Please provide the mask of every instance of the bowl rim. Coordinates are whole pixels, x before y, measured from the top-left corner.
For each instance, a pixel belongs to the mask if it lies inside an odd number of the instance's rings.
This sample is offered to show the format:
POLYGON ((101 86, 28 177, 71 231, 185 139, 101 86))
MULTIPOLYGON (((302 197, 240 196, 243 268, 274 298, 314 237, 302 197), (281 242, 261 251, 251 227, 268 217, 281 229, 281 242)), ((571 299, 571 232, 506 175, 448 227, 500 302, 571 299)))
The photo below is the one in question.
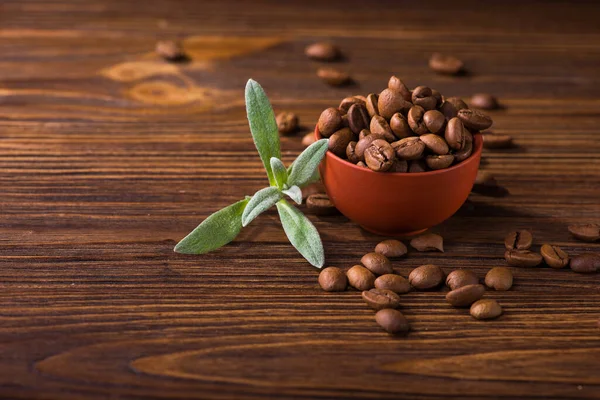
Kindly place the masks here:
MULTIPOLYGON (((368 168, 360 167, 350 162, 339 157, 328 150, 326 153, 326 157, 333 157, 333 159, 348 167, 358 170, 364 173, 369 173, 383 175, 383 174, 393 176, 409 176, 418 177, 418 176, 442 174, 461 168, 470 163, 475 162, 476 155, 481 155, 483 147, 483 137, 481 132, 473 133, 473 138, 475 147, 471 155, 466 159, 459 163, 447 168, 438 170, 419 172, 380 172, 374 171, 368 168)), ((315 138, 318 140, 323 139, 319 131, 317 125, 314 130, 315 138)))

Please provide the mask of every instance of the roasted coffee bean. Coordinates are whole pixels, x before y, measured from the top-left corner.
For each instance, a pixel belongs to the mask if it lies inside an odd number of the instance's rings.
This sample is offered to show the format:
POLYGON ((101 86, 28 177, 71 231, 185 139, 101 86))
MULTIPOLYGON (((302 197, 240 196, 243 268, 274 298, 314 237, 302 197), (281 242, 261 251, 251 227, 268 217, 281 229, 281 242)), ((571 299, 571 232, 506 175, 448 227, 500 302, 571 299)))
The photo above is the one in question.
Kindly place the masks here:
POLYGON ((349 127, 354 134, 358 135, 361 130, 368 128, 370 120, 367 110, 365 106, 361 104, 353 104, 349 109, 347 115, 349 127))
POLYGON ((506 249, 511 250, 515 249, 520 250, 526 250, 531 247, 533 238, 531 232, 527 230, 517 230, 519 231, 510 232, 505 238, 504 244, 506 249))
POLYGON ((367 165, 362 161, 359 161, 356 165, 359 167, 363 168, 368 169, 367 165))
POLYGON ((324 110, 321 114, 318 121, 317 126, 319 132, 323 137, 328 138, 342 126, 342 115, 339 110, 339 109, 331 107, 324 110))
POLYGON ((470 313, 473 318, 480 320, 485 320, 497 318, 501 315, 503 311, 501 307, 496 300, 490 299, 481 299, 472 304, 470 309, 470 313))
POLYGON ((303 136, 301 143, 303 146, 307 147, 316 142, 315 134, 312 132, 303 136))
POLYGON ((388 88, 395 91, 400 93, 402 95, 403 99, 407 101, 407 102, 411 102, 411 99, 412 95, 410 91, 404 83, 400 79, 395 76, 393 76, 389 79, 388 84, 388 88))
POLYGON ((417 160, 421 158, 425 150, 425 144, 421 141, 419 137, 408 137, 392 143, 392 147, 396 154, 397 158, 404 160, 417 160))
POLYGON ((385 172, 391 168, 395 159, 395 151, 388 142, 382 139, 378 139, 373 141, 369 147, 364 151, 365 161, 370 169, 377 172, 385 172))
POLYGON ((548 244, 543 244, 540 249, 540 253, 547 265, 553 268, 559 269, 565 267, 569 264, 569 258, 567 253, 563 251, 560 247, 548 244))
POLYGON ((425 162, 421 160, 415 160, 409 162, 409 167, 408 172, 411 173, 417 173, 424 172, 428 171, 428 168, 425 162))
POLYGON ((440 92, 434 89, 432 89, 432 95, 436 100, 436 108, 440 106, 443 102, 444 101, 443 97, 440 92))
POLYGON ((413 132, 418 135, 421 135, 429 133, 429 131, 423 119, 425 111, 422 107, 418 106, 413 106, 409 110, 407 119, 410 127, 413 132))
POLYGON ((396 112, 406 114, 412 105, 411 103, 405 100, 400 92, 388 88, 383 90, 379 95, 378 100, 378 110, 380 115, 389 120, 396 112))
POLYGON ((355 104, 366 106, 366 101, 361 97, 363 96, 350 96, 345 98, 340 102, 339 109, 342 114, 347 114, 351 106, 355 104))
POLYGON ((163 40, 156 43, 155 51, 159 56, 168 61, 183 61, 186 57, 180 42, 169 40, 163 40))
POLYGON ((340 268, 334 267, 328 267, 323 269, 319 275, 318 281, 321 287, 324 291, 333 292, 345 291, 347 286, 347 277, 340 268))
POLYGON ((454 153, 454 159, 457 163, 465 160, 472 154, 473 150, 473 137, 471 133, 465 130, 463 142, 461 149, 454 153))
POLYGON ((346 154, 346 149, 348 145, 353 139, 354 136, 352 131, 348 128, 342 128, 331 135, 329 139, 328 145, 328 149, 334 154, 339 157, 344 158, 346 154))
POLYGON ((378 325, 379 325, 386 331, 391 334, 395 334, 408 332, 410 328, 408 322, 402 313, 395 309, 387 308, 378 311, 375 315, 375 319, 378 325))
POLYGON ((459 74, 463 71, 464 65, 462 61, 455 57, 438 53, 433 53, 429 60, 429 67, 435 72, 440 74, 453 75, 459 74))
POLYGON ((343 71, 333 68, 319 68, 317 71, 317 76, 323 80, 326 83, 332 86, 341 86, 346 84, 350 82, 351 78, 349 74, 343 71))
POLYGON ((393 258, 405 256, 408 251, 406 246, 401 241, 393 239, 389 239, 379 242, 375 248, 375 252, 383 255, 389 258, 393 258))
POLYGON ((427 289, 431 289, 439 286, 444 280, 444 274, 440 267, 435 265, 429 264, 427 265, 423 265, 414 269, 409 275, 409 281, 411 285, 417 289, 423 290, 427 289))
POLYGON ((385 289, 390 290, 398 294, 402 294, 407 293, 411 290, 411 286, 408 280, 403 277, 399 275, 393 274, 386 274, 378 277, 375 281, 375 287, 379 289, 385 289))
MULTIPOLYGON (((373 141, 380 139, 385 140, 384 136, 380 134, 372 134, 372 133, 365 136, 358 141, 355 149, 355 153, 361 161, 365 162, 365 156, 364 154, 366 149, 371 145, 373 141)), ((366 130, 362 130, 361 134, 366 131, 366 132, 370 132, 366 130)))
POLYGON ((331 43, 325 42, 318 42, 305 47, 305 54, 308 58, 319 61, 324 61, 328 62, 337 60, 340 56, 340 51, 338 47, 331 43))
POLYGON ((423 120, 429 132, 436 134, 442 133, 446 122, 444 115, 440 111, 436 110, 430 110, 426 111, 423 117, 423 120))
POLYGON ((454 155, 450 154, 444 155, 430 155, 426 156, 425 160, 428 167, 432 170, 438 170, 447 168, 451 166, 454 161, 454 155))
POLYGON ((439 155, 446 155, 449 151, 449 147, 445 140, 441 137, 435 134, 428 133, 430 134, 425 134, 420 136, 420 140, 424 143, 427 149, 433 153, 439 155))
POLYGON ((580 273, 589 273, 600 272, 600 253, 590 253, 586 254, 580 255, 571 258, 570 263, 570 268, 574 271, 580 273))
POLYGON ((356 156, 355 150, 357 143, 358 142, 352 141, 348 144, 348 145, 346 149, 346 156, 348 160, 349 161, 355 164, 359 162, 360 160, 357 155, 356 156))
POLYGON ((443 245, 443 240, 442 236, 432 233, 426 233, 412 239, 410 242, 410 245, 417 250, 422 252, 425 251, 436 251, 444 252, 443 245))
POLYGON ((465 127, 478 131, 489 128, 493 124, 492 119, 488 116, 478 111, 469 109, 463 109, 458 111, 457 116, 463 123, 465 127))
POLYGON ((414 134, 411 129, 406 118, 400 113, 395 113, 390 120, 389 125, 394 135, 399 139, 404 139, 402 138, 413 136, 414 134))
POLYGON ((394 309, 399 307, 400 303, 400 298, 397 294, 390 290, 384 289, 379 289, 375 288, 367 291, 362 291, 362 299, 366 302, 368 306, 375 310, 380 310, 388 308, 394 309))
POLYGON ((503 267, 494 267, 486 274, 485 279, 485 283, 488 287, 493 289, 497 291, 505 291, 509 290, 512 286, 513 282, 513 275, 509 268, 503 267))
POLYGON ((368 269, 376 275, 380 275, 393 273, 393 269, 391 263, 388 258, 384 255, 376 252, 372 252, 364 255, 361 259, 361 263, 368 269))
POLYGON ((497 182, 494 176, 489 171, 479 170, 478 169, 476 178, 474 183, 475 185, 492 186, 497 186, 497 182))
POLYGON ((473 95, 471 99, 471 106, 475 108, 490 110, 496 109, 499 107, 497 99, 493 95, 484 93, 479 93, 473 95))
POLYGON ((485 287, 480 284, 474 284, 472 285, 467 285, 451 291, 446 294, 446 301, 455 307, 465 307, 469 306, 478 300, 482 298, 485 292, 485 287))
POLYGON ((580 240, 588 242, 592 242, 597 241, 600 237, 600 225, 593 223, 589 223, 585 224, 573 224, 568 227, 569 232, 576 238, 580 240))
POLYGON ((302 199, 305 200, 311 195, 316 194, 322 194, 326 193, 325 187, 321 181, 317 181, 317 182, 312 183, 305 186, 301 188, 302 195, 302 199))
POLYGON ((379 134, 383 136, 385 140, 389 142, 393 142, 396 138, 392 132, 391 128, 385 118, 381 116, 374 116, 370 121, 369 129, 372 134, 379 134))
POLYGON ((432 110, 436 108, 437 103, 437 99, 433 95, 432 91, 429 87, 423 86, 418 86, 413 90, 412 95, 412 102, 415 106, 419 106, 426 110, 432 110))
POLYGON ((358 138, 359 140, 363 139, 367 136, 371 135, 371 132, 367 129, 363 129, 359 134, 358 138))
POLYGON ((307 211, 315 215, 323 215, 321 216, 329 215, 333 215, 338 213, 338 211, 333 204, 327 194, 323 193, 316 193, 318 194, 313 194, 307 197, 306 201, 307 211))
POLYGON ((455 290, 461 287, 471 285, 475 285, 479 284, 479 279, 475 273, 470 270, 464 269, 453 270, 447 277, 446 280, 446 284, 451 290, 455 290))
POLYGON ((542 261, 542 257, 539 253, 535 253, 528 250, 506 250, 505 254, 505 258, 508 264, 508 265, 518 267, 534 267, 539 265, 542 261))
POLYGON ((289 112, 281 112, 276 117, 276 121, 279 133, 286 135, 290 134, 295 132, 298 127, 298 117, 296 114, 289 112))
POLYGON ((389 170, 386 172, 393 172, 404 173, 408 172, 408 161, 402 160, 396 158, 393 163, 389 170))
POLYGON ((349 125, 348 118, 347 114, 343 114, 345 115, 342 115, 342 128, 349 128, 349 125))
POLYGON ((501 134, 483 133, 482 135, 483 143, 483 147, 489 149, 497 149, 510 148, 513 144, 512 137, 508 135, 501 134))
POLYGON ((468 107, 465 102, 461 99, 457 97, 448 97, 439 107, 439 109, 446 118, 448 120, 457 117, 458 111, 462 109, 467 109, 468 107))
POLYGON ((462 149, 465 144, 467 134, 469 133, 465 128, 462 122, 457 118, 453 118, 449 120, 445 130, 445 139, 449 147, 454 150, 458 150, 462 149))
POLYGON ((348 280, 349 285, 361 291, 369 290, 374 287, 375 277, 369 270, 361 265, 353 265, 346 273, 348 280))
POLYGON ((377 107, 378 99, 378 95, 376 94, 369 94, 366 98, 366 108, 370 117, 374 117, 375 115, 379 115, 378 106, 377 107))

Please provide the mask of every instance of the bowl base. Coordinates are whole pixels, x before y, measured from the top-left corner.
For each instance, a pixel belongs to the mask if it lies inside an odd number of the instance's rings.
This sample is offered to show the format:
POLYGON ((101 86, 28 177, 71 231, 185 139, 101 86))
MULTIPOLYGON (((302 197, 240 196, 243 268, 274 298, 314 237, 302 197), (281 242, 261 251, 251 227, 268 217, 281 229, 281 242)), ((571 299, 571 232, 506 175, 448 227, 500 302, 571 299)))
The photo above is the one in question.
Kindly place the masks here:
POLYGON ((380 236, 393 237, 398 237, 402 238, 405 237, 409 237, 417 235, 427 231, 427 228, 424 229, 407 232, 383 232, 368 228, 362 225, 360 225, 362 229, 380 236))

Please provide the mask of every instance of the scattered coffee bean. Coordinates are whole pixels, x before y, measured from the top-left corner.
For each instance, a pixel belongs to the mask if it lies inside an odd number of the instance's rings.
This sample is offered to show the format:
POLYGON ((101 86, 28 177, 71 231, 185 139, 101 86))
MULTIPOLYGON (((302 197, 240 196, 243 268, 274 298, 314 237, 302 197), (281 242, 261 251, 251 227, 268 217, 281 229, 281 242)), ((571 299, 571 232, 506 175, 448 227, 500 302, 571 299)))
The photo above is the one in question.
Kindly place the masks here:
POLYGON ((488 116, 478 111, 470 109, 463 109, 458 111, 457 116, 463 123, 465 127, 478 131, 489 128, 492 124, 492 119, 488 116))
POLYGON ((303 146, 307 147, 316 142, 315 134, 312 132, 303 136, 301 143, 303 146))
POLYGON ((430 110, 426 111, 423 117, 423 121, 425 125, 430 132, 434 134, 438 134, 443 131, 446 121, 445 117, 440 111, 436 110, 430 110))
POLYGON ((409 167, 408 172, 411 173, 417 173, 429 171, 427 166, 426 163, 421 160, 415 160, 409 162, 409 167))
POLYGON ((356 104, 365 106, 366 108, 366 99, 361 96, 349 96, 341 100, 339 107, 338 107, 342 115, 343 114, 347 114, 351 106, 356 104))
POLYGON ((415 134, 420 135, 427 134, 429 131, 423 119, 425 111, 422 107, 418 106, 414 106, 409 109, 407 120, 410 128, 415 134))
POLYGON ((539 265, 542 261, 542 257, 539 253, 535 253, 528 250, 506 250, 505 254, 505 258, 508 264, 508 265, 518 267, 534 267, 539 265))
POLYGON ((367 166, 372 170, 378 172, 384 172, 390 169, 395 159, 395 151, 388 142, 382 139, 377 139, 371 143, 371 144, 365 151, 364 155, 367 166))
POLYGON ((318 42, 305 47, 305 55, 309 58, 315 60, 328 62, 337 60, 340 56, 340 49, 331 43, 325 42, 318 42))
POLYGON ((475 185, 492 186, 497 186, 497 182, 494 176, 489 171, 479 170, 478 170, 476 178, 474 183, 475 185))
POLYGON ((411 129, 405 116, 400 113, 395 113, 390 120, 389 125, 393 133, 398 139, 402 139, 414 135, 414 133, 411 129))
POLYGON ((381 116, 374 116, 370 122, 369 129, 372 134, 377 134, 382 135, 385 140, 389 142, 393 142, 396 138, 392 131, 392 130, 386 119, 381 116))
POLYGON ((533 238, 531 232, 527 230, 520 230, 509 233, 505 238, 504 244, 506 249, 511 250, 515 249, 518 250, 526 250, 531 247, 533 238))
POLYGON ((342 126, 342 115, 339 110, 339 109, 331 107, 324 110, 321 114, 318 121, 317 126, 318 130, 323 137, 328 138, 342 126))
POLYGON ((442 236, 432 233, 426 233, 412 239, 410 242, 410 245, 417 250, 422 252, 425 251, 436 251, 444 252, 443 245, 443 240, 442 236))
POLYGON ((276 117, 276 121, 279 133, 286 135, 290 134, 295 132, 298 127, 298 117, 296 114, 289 112, 280 112, 276 117))
POLYGON ((439 155, 446 155, 449 151, 449 147, 445 140, 441 137, 435 134, 425 134, 420 136, 420 140, 424 143, 427 149, 433 153, 439 155))
POLYGON ((444 274, 440 267, 435 265, 429 264, 427 265, 423 265, 414 269, 409 275, 409 281, 411 285, 415 288, 420 290, 431 289, 439 286, 444 280, 444 274))
POLYGON ((412 107, 412 104, 404 99, 401 93, 397 91, 388 88, 383 90, 379 95, 377 104, 379 113, 381 116, 389 120, 397 111, 404 114, 412 107))
POLYGON ((328 145, 329 151, 330 151, 337 156, 343 158, 346 154, 346 149, 348 145, 353 139, 354 136, 352 131, 348 128, 342 128, 331 135, 329 139, 328 145))
POLYGON ((349 285, 361 291, 369 290, 374 287, 375 277, 368 269, 360 265, 355 265, 349 269, 346 273, 348 280, 349 285))
POLYGON ((450 97, 446 98, 439 108, 442 113, 446 118, 448 120, 457 117, 458 111, 462 109, 468 109, 467 104, 463 100, 458 97, 450 97))
POLYGON ((505 267, 494 267, 486 274, 485 279, 485 283, 488 287, 493 289, 497 291, 505 291, 509 290, 512 286, 513 282, 513 275, 510 269, 505 267))
POLYGON ((362 299, 366 302, 368 306, 375 310, 380 310, 388 308, 394 309, 399 307, 400 303, 400 298, 397 294, 390 290, 384 289, 379 289, 375 288, 367 291, 362 291, 362 299))
POLYGON ((412 96, 411 92, 404 83, 400 79, 395 76, 391 76, 388 82, 388 88, 395 91, 400 93, 405 101, 410 102, 412 101, 412 96))
POLYGON ((348 160, 349 161, 356 164, 360 161, 360 160, 356 154, 355 150, 357 143, 358 142, 352 141, 351 141, 348 145, 346 149, 346 156, 348 160))
POLYGON ((465 269, 459 269, 453 271, 447 276, 446 280, 446 284, 451 290, 455 290, 461 287, 471 285, 475 285, 479 284, 479 279, 473 271, 465 269))
POLYGON ((574 271, 580 273, 589 273, 600 272, 600 253, 590 253, 586 254, 580 255, 571 258, 570 263, 570 268, 574 271))
POLYGON ((382 254, 374 252, 372 252, 364 255, 361 259, 361 263, 374 274, 379 275, 389 274, 393 273, 393 269, 391 263, 387 257, 382 254))
POLYGON ((386 331, 391 334, 404 333, 409 331, 410 327, 408 322, 404 316, 400 311, 393 309, 387 308, 379 311, 375 314, 375 319, 378 324, 386 331))
POLYGON ((389 258, 393 258, 402 257, 406 255, 408 251, 406 246, 400 240, 389 239, 379 242, 375 248, 375 252, 383 255, 389 258))
POLYGON ((349 109, 347 115, 349 128, 351 129, 354 134, 358 135, 361 130, 368 128, 370 120, 367 110, 365 106, 361 104, 353 104, 349 109))
POLYGON ((480 284, 474 284, 472 285, 463 286, 457 289, 451 291, 447 293, 446 297, 446 301, 455 307, 465 307, 469 306, 478 300, 482 298, 485 292, 485 287, 480 284))
POLYGON ((418 86, 413 90, 412 95, 412 102, 415 106, 419 106, 426 110, 434 110, 437 104, 437 99, 433 96, 433 92, 429 87, 425 86, 418 86))
POLYGON ((328 267, 323 269, 319 275, 318 281, 321 287, 324 291, 333 292, 345 291, 347 286, 347 277, 340 268, 334 267, 328 267))
POLYGON ((512 147, 513 144, 512 137, 508 135, 500 134, 484 133, 482 134, 483 142, 483 147, 489 149, 503 149, 512 147))
POLYGON ((471 101, 471 106, 477 108, 487 110, 491 110, 496 109, 499 107, 497 99, 492 95, 483 93, 479 93, 472 96, 471 101))
POLYGON ((429 60, 429 67, 435 72, 440 74, 453 75, 459 74, 463 71, 464 65, 462 61, 455 57, 438 53, 434 53, 429 60))
POLYGON ((302 199, 305 200, 310 196, 314 194, 322 194, 326 193, 325 188, 321 181, 317 181, 317 182, 312 183, 305 186, 301 188, 302 194, 302 199))
POLYGON ((597 241, 600 237, 600 225, 593 223, 589 223, 585 224, 573 224, 568 227, 569 232, 576 238, 580 240, 588 242, 592 242, 597 241))
POLYGON ((366 98, 366 108, 368 112, 368 113, 371 118, 379 114, 377 103, 378 103, 378 97, 380 97, 376 94, 369 94, 366 98))
POLYGON ((425 144, 421 141, 419 137, 413 137, 408 137, 396 142, 392 143, 392 147, 394 150, 398 158, 404 160, 417 160, 421 158, 425 150, 425 144))
POLYGON ((351 78, 349 74, 345 72, 332 68, 321 68, 317 70, 317 76, 323 80, 326 83, 333 86, 341 86, 346 84, 350 82, 351 78))
POLYGON ((559 269, 566 267, 569 263, 569 257, 567 253, 563 251, 560 247, 553 245, 545 244, 541 246, 540 252, 547 265, 553 268, 559 269))
POLYGON ((316 193, 318 194, 313 194, 307 197, 306 202, 307 210, 311 213, 315 215, 319 215, 324 216, 329 215, 333 215, 338 213, 338 211, 333 204, 329 198, 326 193, 316 193))
POLYGON ((387 172, 391 172, 404 173, 408 172, 408 162, 404 160, 400 160, 396 158, 393 162, 392 166, 391 167, 387 172))
POLYGON ((503 312, 501 307, 496 300, 490 299, 481 299, 472 304, 470 309, 470 313, 473 318, 480 320, 484 320, 493 319, 499 317, 503 312))
POLYGON ((180 43, 175 41, 167 40, 163 40, 157 42, 155 50, 158 55, 168 61, 176 62, 177 61, 182 61, 187 58, 180 43))
POLYGON ((403 294, 408 292, 411 290, 411 286, 408 280, 403 277, 399 275, 393 274, 385 274, 378 277, 375 281, 375 287, 379 289, 385 289, 390 290, 398 294, 403 294))
POLYGON ((454 155, 450 154, 444 155, 430 155, 426 156, 425 160, 428 167, 432 170, 439 170, 447 168, 451 166, 455 159, 454 155))

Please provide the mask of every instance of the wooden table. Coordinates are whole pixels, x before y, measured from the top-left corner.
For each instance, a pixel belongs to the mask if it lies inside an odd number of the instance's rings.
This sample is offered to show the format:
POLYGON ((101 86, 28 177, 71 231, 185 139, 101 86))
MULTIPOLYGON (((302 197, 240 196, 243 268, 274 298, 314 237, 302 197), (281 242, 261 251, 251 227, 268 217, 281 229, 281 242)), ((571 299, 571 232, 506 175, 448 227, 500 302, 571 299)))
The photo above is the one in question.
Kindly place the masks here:
MULTIPOLYGON (((482 278, 491 267, 504 265, 503 236, 516 228, 532 229, 536 249, 545 242, 561 245, 571 254, 600 250, 600 244, 579 243, 566 231, 567 224, 600 220, 600 7, 592 2, 498 2, 474 3, 274 1, 2 1, 0 8, 0 396, 7 399, 320 398, 458 399, 525 398, 547 399, 600 398, 600 277, 547 268, 515 269, 515 286, 510 292, 486 294, 502 303, 506 314, 494 321, 480 322, 446 304, 443 292, 415 292, 402 296, 402 308, 413 329, 407 337, 391 337, 381 331, 356 290, 332 295, 319 290, 316 271, 289 244, 273 211, 259 218, 232 244, 208 256, 184 256, 173 253, 174 244, 212 212, 266 185, 265 176, 250 138, 243 101, 243 86, 250 76, 262 83, 276 109, 298 112, 303 126, 298 135, 281 140, 287 164, 302 150, 301 136, 312 129, 321 110, 350 94, 379 92, 394 73, 411 85, 427 84, 448 95, 468 96, 487 91, 500 97, 504 109, 492 113, 496 132, 513 135, 517 148, 485 153, 483 164, 511 194, 506 197, 473 196, 455 216, 433 230, 445 236, 446 253, 411 253, 393 265, 405 277, 414 266, 436 262, 447 272, 459 267, 471 268, 482 278), (314 76, 319 64, 304 58, 305 45, 328 38, 340 45, 347 59, 336 66, 351 71, 357 85, 331 89, 314 76), (471 74, 457 78, 434 75, 427 67, 428 56, 436 50, 463 58, 471 74), (157 39, 181 37, 193 62, 169 65, 152 52, 157 39)), ((324 240, 328 265, 348 268, 380 240, 341 216, 312 218, 324 240)))

